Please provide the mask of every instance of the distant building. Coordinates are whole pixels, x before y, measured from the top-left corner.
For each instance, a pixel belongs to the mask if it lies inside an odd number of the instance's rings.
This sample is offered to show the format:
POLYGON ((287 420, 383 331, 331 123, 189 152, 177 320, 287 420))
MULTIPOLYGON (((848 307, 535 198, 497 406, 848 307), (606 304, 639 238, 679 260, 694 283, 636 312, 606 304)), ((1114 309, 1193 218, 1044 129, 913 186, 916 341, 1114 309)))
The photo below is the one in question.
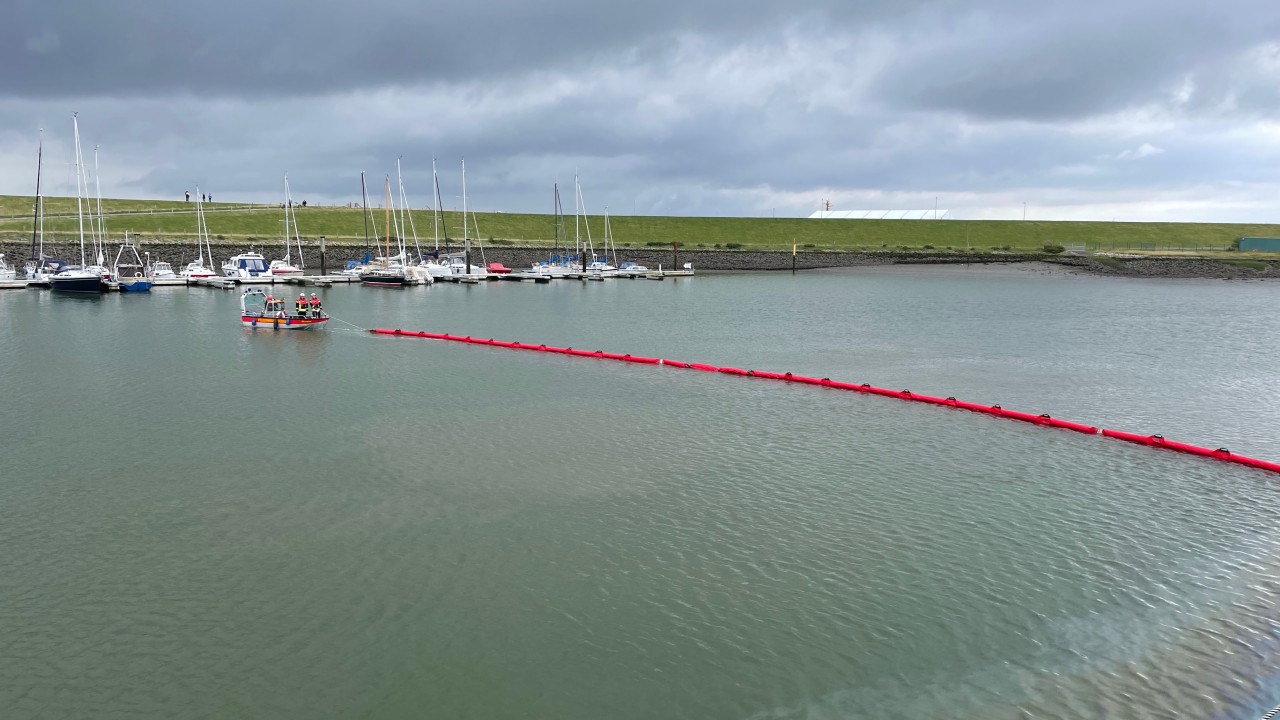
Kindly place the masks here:
POLYGON ((1256 237, 1241 237, 1239 243, 1239 251, 1274 252, 1280 252, 1280 238, 1256 237))
POLYGON ((852 210, 848 211, 820 210, 811 214, 808 219, 881 219, 904 220, 946 219, 949 210, 932 208, 925 210, 852 210))

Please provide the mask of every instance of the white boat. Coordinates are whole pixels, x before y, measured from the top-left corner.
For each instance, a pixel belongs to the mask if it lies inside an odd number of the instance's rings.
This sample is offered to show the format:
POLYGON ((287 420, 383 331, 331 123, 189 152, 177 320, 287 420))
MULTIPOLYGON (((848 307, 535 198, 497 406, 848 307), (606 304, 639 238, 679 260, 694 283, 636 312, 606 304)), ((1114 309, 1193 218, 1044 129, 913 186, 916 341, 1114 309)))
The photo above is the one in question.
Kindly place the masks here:
POLYGON ((224 276, 230 278, 241 280, 257 278, 270 278, 273 273, 264 257, 257 252, 249 251, 231 257, 222 267, 224 276))
POLYGON ((625 261, 618 267, 617 274, 620 277, 635 278, 643 276, 651 272, 647 267, 631 261, 625 261))
POLYGON ((175 279, 179 277, 174 271, 170 263, 162 261, 156 261, 151 266, 149 275, 154 279, 175 279))
POLYGON ((197 185, 196 190, 195 210, 197 218, 197 240, 198 256, 196 260, 187 264, 183 270, 179 273, 180 277, 191 279, 197 279, 217 277, 218 273, 205 264, 204 254, 207 248, 209 259, 209 265, 213 265, 213 254, 211 248, 211 243, 200 197, 199 187, 197 185))
POLYGON ((290 275, 303 273, 303 269, 290 265, 287 258, 283 260, 279 259, 271 261, 268 268, 271 275, 275 276, 290 275))
POLYGON ((17 273, 15 268, 5 261, 3 254, 0 254, 0 282, 11 281, 16 281, 17 273))
POLYGON ((76 162, 77 194, 77 209, 79 228, 81 266, 70 266, 60 270, 52 275, 49 280, 53 291, 76 293, 101 293, 105 288, 101 272, 85 269, 84 223, 82 199, 87 187, 87 180, 84 176, 84 172, 78 126, 78 114, 73 114, 74 142, 76 162))

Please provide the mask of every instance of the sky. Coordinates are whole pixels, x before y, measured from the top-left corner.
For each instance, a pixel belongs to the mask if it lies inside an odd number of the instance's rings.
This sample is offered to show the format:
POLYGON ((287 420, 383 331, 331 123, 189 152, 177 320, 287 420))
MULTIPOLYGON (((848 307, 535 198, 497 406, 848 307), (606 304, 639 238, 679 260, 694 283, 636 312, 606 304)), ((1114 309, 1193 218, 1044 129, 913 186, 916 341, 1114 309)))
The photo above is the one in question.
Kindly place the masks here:
POLYGON ((294 200, 335 204, 360 202, 360 172, 365 171, 377 205, 385 176, 395 187, 397 158, 410 205, 433 204, 432 162, 435 158, 444 208, 460 207, 465 159, 467 205, 479 211, 550 212, 557 182, 566 213, 574 212, 576 174, 585 211, 594 214, 777 217, 806 217, 829 201, 832 210, 933 210, 964 219, 1280 222, 1280 4, 1272 0, 1110 0, 973 0, 819 0, 708 2, 673 0, 621 3, 579 0, 487 0, 442 4, 410 0, 366 0, 358 4, 233 0, 208 3, 153 0, 4 0, 0 28, 0 194, 34 195, 37 146, 43 136, 45 195, 75 195, 72 113, 78 113, 84 160, 108 197, 178 199, 198 186, 219 201, 281 201, 287 172, 294 200))

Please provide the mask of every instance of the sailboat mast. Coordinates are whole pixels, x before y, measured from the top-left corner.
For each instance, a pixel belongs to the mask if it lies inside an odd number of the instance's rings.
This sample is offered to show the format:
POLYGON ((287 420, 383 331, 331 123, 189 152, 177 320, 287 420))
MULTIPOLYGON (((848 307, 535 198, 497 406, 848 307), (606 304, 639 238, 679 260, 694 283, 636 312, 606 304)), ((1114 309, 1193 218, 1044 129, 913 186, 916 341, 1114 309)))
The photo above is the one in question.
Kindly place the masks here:
POLYGON ((290 252, 289 211, 291 203, 290 199, 287 172, 284 177, 285 199, 284 208, 284 216, 283 237, 285 253, 283 260, 287 265, 291 259, 290 252))
POLYGON ((412 210, 409 206, 407 194, 405 190, 401 173, 400 162, 398 157, 397 164, 398 181, 402 214, 402 230, 406 219, 410 230, 413 236, 414 246, 418 256, 418 262, 421 263, 423 258, 415 226, 412 215, 412 210))
POLYGON ((85 267, 84 244, 84 233, 83 212, 81 200, 82 194, 82 179, 81 166, 82 158, 78 128, 78 113, 73 113, 73 120, 74 142, 76 156, 77 198, 77 209, 79 229, 80 253, 80 264, 81 268, 85 267))
POLYGON ((40 255, 43 255, 42 242, 42 233, 38 233, 41 223, 41 206, 42 202, 41 187, 42 161, 42 137, 43 131, 41 127, 39 132, 40 138, 38 144, 38 163, 37 176, 36 199, 33 209, 33 230, 32 239, 31 258, 38 261, 41 259, 37 254, 37 235, 40 234, 41 238, 41 246, 39 250, 40 255))
POLYGON ((581 258, 582 252, 580 245, 580 230, 579 226, 580 210, 580 201, 581 195, 578 176, 575 171, 575 251, 581 258))
POLYGON ((389 176, 384 176, 384 192, 385 196, 384 205, 384 237, 386 248, 386 255, 387 263, 389 264, 391 255, 389 242, 390 234, 390 210, 391 198, 389 188, 389 176))
POLYGON ((97 199, 97 239, 95 243, 97 264, 101 265, 106 261, 104 256, 106 241, 105 214, 103 214, 98 157, 99 146, 95 145, 94 161, 95 192, 97 199))
POLYGON ((469 244, 469 235, 467 227, 467 205, 466 186, 465 163, 465 159, 463 159, 461 164, 462 170, 462 207, 464 226, 464 245, 469 244))
MULTIPOLYGON (((435 158, 434 157, 432 162, 433 170, 433 181, 435 188, 435 211, 434 215, 435 231, 435 249, 438 254, 439 248, 441 219, 442 207, 442 198, 439 184, 435 158)), ((447 224, 445 228, 446 253, 448 249, 448 245, 447 224)))
POLYGON ((361 178, 362 198, 364 222, 364 230, 366 257, 365 261, 368 262, 369 250, 369 243, 368 222, 369 218, 368 211, 368 198, 364 171, 361 171, 361 178))

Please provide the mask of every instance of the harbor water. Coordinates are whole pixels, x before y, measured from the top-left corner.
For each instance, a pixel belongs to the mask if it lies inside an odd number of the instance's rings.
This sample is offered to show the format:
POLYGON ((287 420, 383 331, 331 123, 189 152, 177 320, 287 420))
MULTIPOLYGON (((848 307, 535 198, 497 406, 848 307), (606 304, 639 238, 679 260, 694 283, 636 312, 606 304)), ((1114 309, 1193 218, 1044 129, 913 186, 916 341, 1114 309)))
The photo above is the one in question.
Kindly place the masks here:
POLYGON ((977 414, 822 388, 641 365, 370 334, 355 327, 427 330, 796 373, 971 400, 1280 460, 1280 321, 1276 283, 1102 279, 1021 269, 873 269, 784 274, 724 274, 672 280, 320 289, 333 323, 314 333, 241 328, 237 292, 159 287, 148 296, 73 297, 32 290, 0 292, 0 713, 3 717, 596 718, 1255 718, 1280 701, 1280 475, 977 414))

